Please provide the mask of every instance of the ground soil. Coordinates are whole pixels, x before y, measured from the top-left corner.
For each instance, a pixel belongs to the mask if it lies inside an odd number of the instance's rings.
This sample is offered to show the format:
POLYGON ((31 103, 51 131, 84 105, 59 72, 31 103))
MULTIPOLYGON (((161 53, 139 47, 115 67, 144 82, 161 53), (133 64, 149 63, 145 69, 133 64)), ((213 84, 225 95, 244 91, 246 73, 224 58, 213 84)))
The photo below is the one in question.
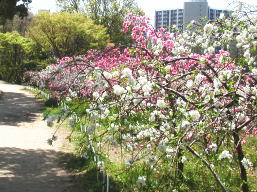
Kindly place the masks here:
POLYGON ((63 165, 59 163, 59 157, 68 153, 65 138, 69 134, 62 130, 57 133, 58 139, 52 146, 47 144, 47 139, 51 138, 56 129, 47 127, 46 122, 43 121, 42 112, 44 105, 31 94, 23 90, 24 86, 10 84, 0 81, 0 88, 3 92, 0 97, 0 192, 64 192, 74 191, 76 190, 71 190, 72 180, 72 176, 63 169, 63 165))

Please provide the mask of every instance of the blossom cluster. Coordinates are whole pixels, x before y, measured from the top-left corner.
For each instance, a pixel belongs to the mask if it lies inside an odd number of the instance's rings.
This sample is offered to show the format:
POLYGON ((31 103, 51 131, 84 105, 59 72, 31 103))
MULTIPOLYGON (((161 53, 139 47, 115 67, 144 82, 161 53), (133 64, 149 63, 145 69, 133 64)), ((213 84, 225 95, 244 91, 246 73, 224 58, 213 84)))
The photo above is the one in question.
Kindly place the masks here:
MULTIPOLYGON (((85 55, 60 59, 57 64, 49 66, 44 70, 31 76, 32 83, 38 86, 50 90, 54 96, 64 101, 81 100, 86 104, 82 116, 86 116, 86 133, 96 137, 101 136, 101 142, 109 143, 113 145, 121 144, 127 152, 137 153, 136 159, 132 154, 131 162, 141 159, 156 171, 161 157, 172 162, 187 162, 187 156, 178 156, 180 150, 194 147, 203 149, 200 155, 214 155, 218 160, 228 159, 233 160, 233 154, 224 148, 229 141, 234 140, 235 133, 246 138, 250 135, 256 135, 257 113, 257 69, 254 64, 256 59, 250 51, 256 40, 257 31, 255 26, 242 25, 234 18, 220 18, 220 22, 225 21, 224 30, 220 29, 219 23, 207 23, 203 29, 203 33, 194 30, 186 31, 180 34, 172 33, 165 29, 158 31, 151 27, 146 17, 136 17, 129 13, 124 24, 124 31, 130 30, 137 46, 130 48, 109 48, 102 52, 93 50, 85 55), (236 35, 237 48, 242 48, 243 52, 242 57, 246 66, 239 65, 229 49, 236 35), (225 48, 215 52, 215 47, 221 47, 225 48), (198 47, 202 49, 198 52, 193 52, 198 47), (237 33, 240 29, 241 33, 237 33)), ((140 186, 146 185, 146 176, 139 176, 136 183, 140 186)), ((246 168, 252 164, 246 158, 240 161, 246 168)), ((234 145, 237 149, 238 142, 234 145)))

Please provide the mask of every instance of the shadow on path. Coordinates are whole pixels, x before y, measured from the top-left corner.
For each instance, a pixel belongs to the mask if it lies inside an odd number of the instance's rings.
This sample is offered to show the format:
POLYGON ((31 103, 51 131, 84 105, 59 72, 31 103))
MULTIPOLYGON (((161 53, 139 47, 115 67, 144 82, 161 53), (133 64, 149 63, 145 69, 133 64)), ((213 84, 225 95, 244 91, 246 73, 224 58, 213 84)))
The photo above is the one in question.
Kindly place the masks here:
POLYGON ((27 150, 16 148, 0 148, 0 191, 3 192, 60 192, 69 191, 67 188, 67 184, 70 184, 70 177, 59 169, 56 165, 60 156, 65 154, 60 152, 56 152, 52 150, 27 150))
POLYGON ((34 98, 22 93, 8 92, 4 92, 4 94, 0 100, 0 125, 4 125, 15 126, 19 123, 26 122, 30 122, 34 121, 37 116, 38 112, 39 114, 43 107, 43 105, 38 100, 34 98))

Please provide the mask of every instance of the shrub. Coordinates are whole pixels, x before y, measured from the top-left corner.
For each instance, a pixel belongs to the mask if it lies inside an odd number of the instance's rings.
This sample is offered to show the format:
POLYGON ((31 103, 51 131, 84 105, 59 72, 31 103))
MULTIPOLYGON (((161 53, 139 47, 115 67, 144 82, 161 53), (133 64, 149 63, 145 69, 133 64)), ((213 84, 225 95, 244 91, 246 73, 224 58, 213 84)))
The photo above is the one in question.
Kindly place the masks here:
POLYGON ((7 80, 5 81, 20 83, 22 80, 22 74, 26 71, 36 69, 41 65, 43 65, 43 63, 42 63, 36 59, 34 50, 35 46, 35 45, 31 39, 23 37, 18 33, 16 32, 13 32, 9 33, 0 33, 0 79, 7 80))

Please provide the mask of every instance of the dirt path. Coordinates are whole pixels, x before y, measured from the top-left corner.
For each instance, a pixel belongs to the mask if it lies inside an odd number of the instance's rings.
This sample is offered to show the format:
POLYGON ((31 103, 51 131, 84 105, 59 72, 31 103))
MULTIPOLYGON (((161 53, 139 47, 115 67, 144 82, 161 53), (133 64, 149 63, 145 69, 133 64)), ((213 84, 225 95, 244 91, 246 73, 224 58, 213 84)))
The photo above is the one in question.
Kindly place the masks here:
POLYGON ((58 135, 59 139, 55 142, 53 146, 49 146, 46 141, 50 138, 55 130, 46 126, 46 122, 42 120, 41 112, 43 105, 33 97, 33 95, 22 90, 23 86, 8 84, 0 80, 0 89, 5 93, 0 100, 0 192, 68 192, 68 189, 71 184, 71 177, 62 169, 58 163, 58 156, 64 154, 63 144, 65 133, 58 135))

